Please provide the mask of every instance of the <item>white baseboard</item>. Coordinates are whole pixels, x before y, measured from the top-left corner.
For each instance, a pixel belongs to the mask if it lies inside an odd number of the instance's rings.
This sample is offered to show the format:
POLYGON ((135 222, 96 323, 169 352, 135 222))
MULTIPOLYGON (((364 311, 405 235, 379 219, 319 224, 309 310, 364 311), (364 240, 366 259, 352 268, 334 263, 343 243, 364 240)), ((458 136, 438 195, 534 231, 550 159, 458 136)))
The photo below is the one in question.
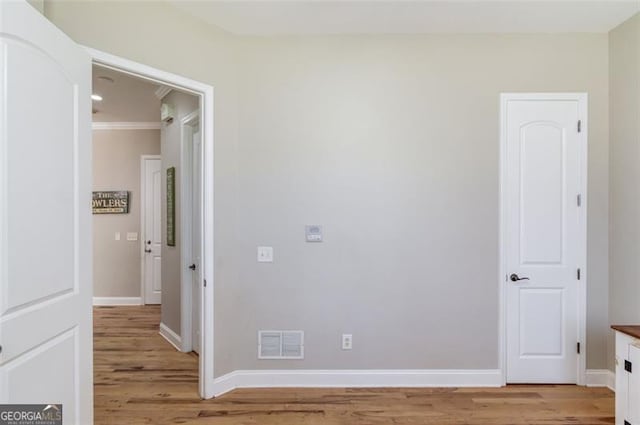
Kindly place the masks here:
POLYGON ((488 370, 238 370, 214 379, 213 393, 207 396, 218 396, 237 388, 292 387, 337 387, 342 388, 351 387, 502 387, 502 376, 500 370, 486 369, 488 370))
POLYGON ((599 370, 601 369, 591 369, 586 371, 586 386, 591 387, 606 387, 615 392, 615 373, 607 369, 599 370))
POLYGON ((92 130, 156 130, 161 129, 161 122, 92 122, 92 130))
POLYGON ((164 338, 179 351, 182 351, 180 347, 182 347, 182 341, 180 336, 163 323, 160 323, 160 329, 159 334, 164 338))
POLYGON ((93 297, 93 306, 114 306, 137 305, 142 305, 142 301, 141 297, 93 297))

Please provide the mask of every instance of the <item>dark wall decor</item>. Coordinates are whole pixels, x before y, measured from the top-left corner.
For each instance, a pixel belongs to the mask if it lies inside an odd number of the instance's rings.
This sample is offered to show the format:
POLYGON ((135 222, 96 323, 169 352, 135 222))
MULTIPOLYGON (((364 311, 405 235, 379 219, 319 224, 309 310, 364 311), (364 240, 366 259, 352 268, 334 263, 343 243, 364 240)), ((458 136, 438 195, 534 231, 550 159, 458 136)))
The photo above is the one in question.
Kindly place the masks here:
POLYGON ((92 210, 93 214, 124 214, 129 213, 129 191, 94 191, 92 195, 92 210))
POLYGON ((167 202, 167 233, 166 237, 168 246, 175 246, 175 167, 171 167, 167 169, 167 186, 166 190, 167 202))

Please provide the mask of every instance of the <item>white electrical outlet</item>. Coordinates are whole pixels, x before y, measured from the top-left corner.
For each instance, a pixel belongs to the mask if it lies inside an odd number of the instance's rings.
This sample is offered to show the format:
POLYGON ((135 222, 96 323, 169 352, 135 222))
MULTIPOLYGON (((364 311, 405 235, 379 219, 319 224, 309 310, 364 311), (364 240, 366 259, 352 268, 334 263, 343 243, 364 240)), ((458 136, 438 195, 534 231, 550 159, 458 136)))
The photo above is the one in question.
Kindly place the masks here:
POLYGON ((351 350, 352 348, 352 334, 343 334, 342 337, 342 349, 345 350, 351 350))
POLYGON ((273 247, 265 246, 258 246, 257 251, 257 261, 260 262, 273 262, 273 247))

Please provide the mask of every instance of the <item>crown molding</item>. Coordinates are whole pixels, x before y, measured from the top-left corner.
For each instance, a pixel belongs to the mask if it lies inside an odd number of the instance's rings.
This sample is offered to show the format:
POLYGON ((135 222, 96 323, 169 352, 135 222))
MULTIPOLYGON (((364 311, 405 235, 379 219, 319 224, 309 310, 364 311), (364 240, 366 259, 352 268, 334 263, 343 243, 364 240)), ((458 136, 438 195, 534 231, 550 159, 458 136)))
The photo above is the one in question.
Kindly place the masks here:
POLYGON ((167 86, 160 86, 155 92, 156 97, 161 100, 172 91, 172 88, 171 88, 167 86))
POLYGON ((92 130, 157 130, 161 129, 161 122, 92 122, 92 130))

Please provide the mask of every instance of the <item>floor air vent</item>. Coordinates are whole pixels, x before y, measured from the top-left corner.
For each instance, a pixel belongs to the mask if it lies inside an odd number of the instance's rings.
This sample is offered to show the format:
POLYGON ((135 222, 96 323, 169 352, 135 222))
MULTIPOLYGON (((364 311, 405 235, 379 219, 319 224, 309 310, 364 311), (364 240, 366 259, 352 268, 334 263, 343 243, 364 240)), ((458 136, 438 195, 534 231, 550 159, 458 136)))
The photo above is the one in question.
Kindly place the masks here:
POLYGON ((259 331, 258 338, 258 359, 304 359, 304 331, 259 331))

